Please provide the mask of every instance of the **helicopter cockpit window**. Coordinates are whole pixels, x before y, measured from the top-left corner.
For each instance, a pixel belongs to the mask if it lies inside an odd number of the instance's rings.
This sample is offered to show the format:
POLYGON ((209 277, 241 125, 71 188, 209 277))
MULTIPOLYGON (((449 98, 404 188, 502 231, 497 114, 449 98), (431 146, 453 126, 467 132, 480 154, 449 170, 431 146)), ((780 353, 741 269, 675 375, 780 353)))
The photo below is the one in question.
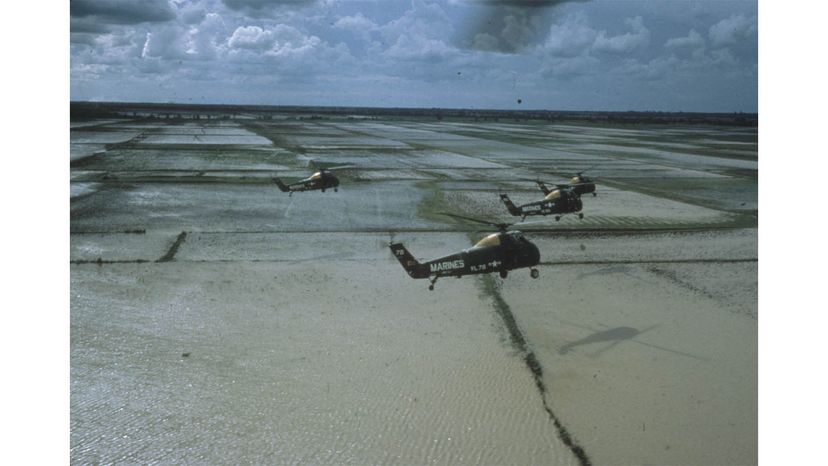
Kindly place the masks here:
POLYGON ((311 181, 312 180, 318 180, 322 178, 321 172, 317 172, 310 176, 311 181))
POLYGON ((560 190, 557 189, 552 191, 548 194, 545 197, 546 200, 551 200, 560 198, 561 194, 560 190))
POLYGON ((500 244, 500 236, 498 233, 494 233, 487 236, 482 239, 476 243, 474 247, 478 247, 499 246, 500 244))

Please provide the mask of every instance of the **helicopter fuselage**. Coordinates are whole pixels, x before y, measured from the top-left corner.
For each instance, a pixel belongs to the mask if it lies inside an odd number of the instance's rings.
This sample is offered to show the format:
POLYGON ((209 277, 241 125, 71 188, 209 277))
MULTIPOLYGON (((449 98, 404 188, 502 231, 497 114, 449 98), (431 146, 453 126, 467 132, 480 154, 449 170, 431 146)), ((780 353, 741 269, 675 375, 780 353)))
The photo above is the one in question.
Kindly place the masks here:
POLYGON ((326 170, 322 170, 306 178, 288 185, 284 184, 279 178, 273 178, 273 180, 278 186, 281 191, 290 193, 297 192, 315 190, 320 190, 323 192, 327 189, 332 188, 336 191, 339 184, 338 178, 326 170))
POLYGON ((294 191, 323 190, 330 188, 335 188, 339 186, 339 181, 337 177, 328 172, 320 172, 300 181, 290 184, 289 188, 294 191))
POLYGON ((525 238, 520 231, 511 231, 489 235, 474 246, 458 252, 420 263, 414 259, 401 243, 397 243, 390 245, 392 251, 412 278, 432 278, 432 283, 439 277, 459 277, 469 275, 499 272, 503 275, 510 270, 535 266, 540 262, 540 255, 536 245, 525 238))
POLYGON ((520 206, 519 208, 522 212, 521 215, 525 216, 559 214, 574 213, 581 212, 583 205, 579 195, 570 195, 568 196, 561 196, 559 199, 534 201, 520 206))
POLYGON ((583 206, 580 196, 571 188, 550 191, 544 199, 527 203, 519 206, 514 205, 507 195, 502 193, 500 196, 511 215, 525 217, 529 216, 550 215, 561 215, 571 213, 577 213, 581 211, 583 206))

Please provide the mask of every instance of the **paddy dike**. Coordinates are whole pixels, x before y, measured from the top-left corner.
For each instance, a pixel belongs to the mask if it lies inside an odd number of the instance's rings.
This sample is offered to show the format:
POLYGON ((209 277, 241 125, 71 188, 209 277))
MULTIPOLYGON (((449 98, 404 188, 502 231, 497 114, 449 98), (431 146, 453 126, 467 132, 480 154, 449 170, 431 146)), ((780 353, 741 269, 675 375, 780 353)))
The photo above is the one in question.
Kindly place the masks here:
POLYGON ((675 157, 674 151, 744 161, 756 129, 635 127, 399 120, 164 120, 123 118, 73 126, 73 154, 87 145, 99 151, 72 162, 72 181, 81 188, 71 202, 71 462, 350 463, 746 464, 756 462, 757 239, 755 177, 729 173, 729 162, 701 164, 697 158, 675 157), (521 227, 541 249, 540 279, 518 270, 504 280, 496 276, 440 280, 430 293, 426 281, 410 280, 386 248, 390 240, 402 241, 417 258, 429 258, 466 247, 487 230, 438 215, 445 211, 503 221, 513 220, 496 200, 499 188, 525 201, 539 196, 527 174, 554 182, 595 163, 599 197, 584 198, 585 219, 569 217, 521 227), (341 191, 287 196, 268 183, 271 175, 296 179, 309 173, 308 159, 353 167, 340 171, 341 191), (734 201, 718 201, 720 192, 734 193, 734 201))

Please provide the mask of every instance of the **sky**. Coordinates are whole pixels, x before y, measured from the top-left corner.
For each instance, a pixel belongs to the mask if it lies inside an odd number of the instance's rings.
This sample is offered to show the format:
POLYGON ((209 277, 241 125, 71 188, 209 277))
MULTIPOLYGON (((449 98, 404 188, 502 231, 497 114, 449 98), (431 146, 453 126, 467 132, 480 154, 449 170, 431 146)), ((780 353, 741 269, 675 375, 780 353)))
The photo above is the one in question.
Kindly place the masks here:
POLYGON ((756 1, 602 0, 70 0, 70 100, 191 103, 575 110, 757 112, 758 5, 756 1))

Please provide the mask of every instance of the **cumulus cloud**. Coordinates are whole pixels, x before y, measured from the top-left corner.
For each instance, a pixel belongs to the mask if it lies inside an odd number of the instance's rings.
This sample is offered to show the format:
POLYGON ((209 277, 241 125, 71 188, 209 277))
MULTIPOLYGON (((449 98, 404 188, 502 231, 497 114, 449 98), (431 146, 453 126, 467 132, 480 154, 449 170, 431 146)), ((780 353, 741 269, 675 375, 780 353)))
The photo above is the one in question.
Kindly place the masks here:
POLYGON ((219 53, 228 33, 228 28, 223 18, 219 15, 215 13, 210 13, 205 15, 204 19, 198 24, 189 26, 187 33, 187 38, 186 53, 191 57, 204 60, 216 58, 219 53))
POLYGON ((366 17, 359 11, 356 15, 343 17, 339 19, 334 23, 334 27, 337 28, 352 31, 369 31, 377 28, 377 24, 366 17))
POLYGON ((651 34, 640 16, 624 19, 624 22, 632 31, 612 36, 606 31, 593 28, 584 13, 575 13, 567 16, 561 21, 550 26, 548 34, 542 44, 533 49, 548 59, 571 58, 589 56, 602 56, 604 61, 616 59, 635 52, 645 50, 649 44, 651 34))
POLYGON ((286 57, 308 55, 316 49, 322 47, 323 43, 319 37, 311 35, 305 35, 297 29, 286 25, 281 24, 276 26, 273 31, 274 43, 270 50, 266 52, 267 55, 277 57, 286 57))
POLYGON ((368 48, 372 55, 379 53, 384 58, 394 60, 420 60, 433 62, 443 59, 455 53, 456 49, 447 43, 453 29, 451 20, 442 8, 436 4, 429 4, 421 0, 413 0, 411 8, 400 17, 385 24, 377 26, 375 30, 382 38, 384 42, 392 44, 386 48, 375 42, 368 48))
POLYGON ((607 37, 603 30, 596 39, 593 47, 597 51, 611 53, 628 53, 647 46, 650 39, 650 31, 644 26, 642 17, 638 16, 633 18, 628 18, 624 21, 632 30, 632 32, 611 37, 607 37))
POLYGON ((722 46, 733 45, 748 39, 754 40, 757 33, 756 18, 748 18, 741 14, 737 14, 723 20, 710 27, 709 32, 709 37, 713 46, 722 46))
POLYGON ((416 60, 422 60, 435 62, 453 56, 456 50, 439 40, 426 38, 421 36, 404 36, 399 37, 396 43, 387 49, 384 53, 385 57, 393 59, 416 60))
POLYGON ((690 5, 679 7, 666 20, 661 9, 644 11, 624 2, 589 3, 531 0, 308 0, 286 1, 244 0, 71 0, 71 74, 73 99, 81 99, 104 95, 97 91, 105 85, 112 96, 128 92, 136 98, 183 100, 183 96, 226 102, 234 99, 266 103, 275 85, 288 87, 310 97, 325 92, 342 99, 357 92, 371 96, 379 83, 394 83, 396 93, 466 92, 475 106, 498 101, 492 96, 519 93, 526 99, 530 88, 537 96, 549 95, 549 83, 561 83, 556 95, 596 96, 594 85, 604 90, 632 82, 643 83, 660 78, 667 87, 679 89, 676 79, 695 82, 714 75, 719 79, 732 76, 756 83, 756 10, 701 1, 692 11, 690 5), (161 83, 169 90, 162 98, 161 83))
POLYGON ((452 21, 441 7, 435 3, 427 3, 422 0, 413 0, 411 9, 407 10, 400 18, 391 21, 378 28, 387 41, 393 42, 402 35, 436 38, 445 38, 449 37, 453 29, 452 21))
POLYGON ((270 48, 273 44, 275 40, 271 31, 267 31, 257 26, 244 26, 236 29, 230 38, 228 43, 231 48, 238 48, 256 50, 262 50, 270 48))
POLYGON ((157 28, 155 31, 146 33, 146 38, 141 55, 142 58, 152 58, 179 59, 184 57, 186 52, 186 39, 179 29, 174 27, 157 28))
POLYGON ((199 3, 183 3, 177 5, 178 9, 178 16, 183 23, 188 25, 201 23, 205 19, 207 12, 204 6, 199 3))
POLYGON ((334 28, 341 30, 347 31, 364 40, 370 40, 371 32, 377 30, 378 25, 363 15, 360 11, 356 15, 341 17, 333 25, 334 28))
POLYGON ((705 40, 695 29, 691 29, 688 36, 669 39, 665 44, 665 48, 672 49, 696 49, 705 46, 705 40))
POLYGON ((590 49, 595 42, 599 33, 587 24, 586 16, 582 14, 569 15, 561 24, 553 24, 550 28, 549 33, 542 47, 546 51, 552 55, 566 57, 573 57, 581 54, 590 49))

